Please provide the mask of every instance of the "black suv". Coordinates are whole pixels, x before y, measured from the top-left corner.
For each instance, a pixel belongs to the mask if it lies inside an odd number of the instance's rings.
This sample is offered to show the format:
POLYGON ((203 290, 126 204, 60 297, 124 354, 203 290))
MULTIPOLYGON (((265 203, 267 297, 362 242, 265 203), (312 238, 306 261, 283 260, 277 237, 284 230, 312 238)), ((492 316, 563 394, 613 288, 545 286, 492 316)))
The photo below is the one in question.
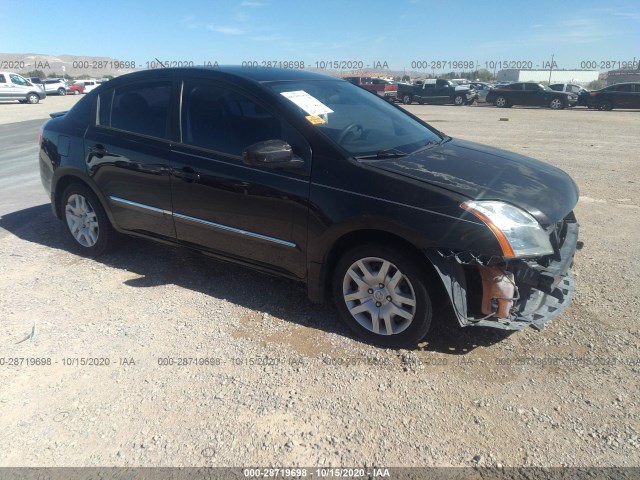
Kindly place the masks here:
POLYGON ((588 107, 606 111, 614 109, 640 109, 640 83, 631 82, 615 84, 602 89, 590 92, 588 100, 588 107))
POLYGON ((446 136, 407 112, 343 80, 304 71, 227 67, 216 69, 166 69, 126 74, 96 88, 66 113, 55 114, 42 128, 39 156, 42 183, 50 195, 54 214, 65 222, 67 232, 79 251, 98 256, 112 245, 117 232, 195 249, 205 254, 307 283, 309 298, 321 302, 330 291, 344 321, 368 341, 394 347, 413 345, 425 336, 431 323, 433 303, 440 299, 450 302, 461 326, 477 325, 516 330, 530 325, 539 328, 567 307, 572 289, 571 268, 579 229, 572 212, 579 195, 575 184, 565 172, 534 159, 446 136))
POLYGON ((574 93, 561 92, 553 90, 547 86, 542 84, 531 82, 516 82, 491 89, 488 94, 486 100, 489 103, 493 103, 500 108, 508 108, 515 105, 548 107, 554 109, 561 109, 576 105, 578 101, 578 96, 574 93))

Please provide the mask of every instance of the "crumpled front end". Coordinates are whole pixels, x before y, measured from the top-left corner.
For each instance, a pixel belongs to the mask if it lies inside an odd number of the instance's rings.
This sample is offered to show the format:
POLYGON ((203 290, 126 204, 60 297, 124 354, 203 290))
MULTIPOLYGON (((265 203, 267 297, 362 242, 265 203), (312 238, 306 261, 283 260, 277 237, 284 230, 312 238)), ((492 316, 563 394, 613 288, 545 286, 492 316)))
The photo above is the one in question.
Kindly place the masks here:
POLYGON ((462 326, 485 326, 509 330, 520 330, 528 326, 541 329, 550 321, 562 313, 569 306, 574 290, 574 282, 571 269, 578 244, 579 226, 572 212, 561 221, 547 227, 547 232, 554 250, 553 254, 538 258, 508 259, 501 257, 485 257, 468 252, 457 252, 440 249, 430 249, 425 252, 443 282, 458 320, 462 326))

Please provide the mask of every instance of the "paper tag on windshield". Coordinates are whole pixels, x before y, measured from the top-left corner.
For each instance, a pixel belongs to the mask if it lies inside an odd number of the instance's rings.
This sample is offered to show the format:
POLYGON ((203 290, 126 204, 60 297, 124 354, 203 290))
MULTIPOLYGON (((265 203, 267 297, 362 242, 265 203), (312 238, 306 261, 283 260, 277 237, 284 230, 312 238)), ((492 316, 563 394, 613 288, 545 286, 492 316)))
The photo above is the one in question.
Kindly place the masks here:
POLYGON ((301 91, 281 92, 281 94, 301 108, 307 113, 312 116, 317 116, 319 115, 334 112, 330 108, 322 103, 317 99, 306 92, 302 90, 301 91))
POLYGON ((309 122, 315 125, 319 124, 323 124, 327 122, 321 117, 316 115, 310 115, 305 117, 309 122))

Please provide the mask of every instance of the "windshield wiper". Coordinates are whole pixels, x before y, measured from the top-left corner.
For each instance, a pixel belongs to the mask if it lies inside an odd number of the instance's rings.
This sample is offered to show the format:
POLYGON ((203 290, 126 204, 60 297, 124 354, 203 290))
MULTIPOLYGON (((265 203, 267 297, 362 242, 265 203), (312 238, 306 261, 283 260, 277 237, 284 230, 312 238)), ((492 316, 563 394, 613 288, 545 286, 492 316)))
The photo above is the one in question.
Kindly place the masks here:
POLYGON ((446 138, 435 140, 430 140, 422 147, 412 152, 412 155, 416 153, 418 153, 431 147, 436 145, 440 145, 442 143, 451 139, 451 137, 444 137, 446 138))
POLYGON ((354 157, 359 160, 374 159, 394 158, 401 157, 408 155, 408 154, 399 150, 395 149, 384 149, 379 151, 374 154, 368 155, 362 155, 354 157))

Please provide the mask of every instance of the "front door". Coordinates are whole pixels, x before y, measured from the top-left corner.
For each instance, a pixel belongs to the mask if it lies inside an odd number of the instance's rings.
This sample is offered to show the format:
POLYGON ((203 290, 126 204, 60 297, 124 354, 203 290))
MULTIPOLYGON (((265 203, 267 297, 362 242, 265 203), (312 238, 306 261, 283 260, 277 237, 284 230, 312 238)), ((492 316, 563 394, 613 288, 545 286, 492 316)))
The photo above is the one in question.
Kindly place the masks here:
POLYGON ((172 147, 173 180, 173 212, 178 240, 208 250, 212 253, 245 261, 259 267, 275 269, 286 275, 302 279, 306 274, 305 260, 311 150, 304 137, 255 98, 239 93, 232 85, 204 80, 184 81, 181 117, 182 142, 172 147), (250 144, 279 138, 290 144, 295 154, 305 161, 300 169, 290 170, 251 166, 243 163, 242 153, 250 144))

